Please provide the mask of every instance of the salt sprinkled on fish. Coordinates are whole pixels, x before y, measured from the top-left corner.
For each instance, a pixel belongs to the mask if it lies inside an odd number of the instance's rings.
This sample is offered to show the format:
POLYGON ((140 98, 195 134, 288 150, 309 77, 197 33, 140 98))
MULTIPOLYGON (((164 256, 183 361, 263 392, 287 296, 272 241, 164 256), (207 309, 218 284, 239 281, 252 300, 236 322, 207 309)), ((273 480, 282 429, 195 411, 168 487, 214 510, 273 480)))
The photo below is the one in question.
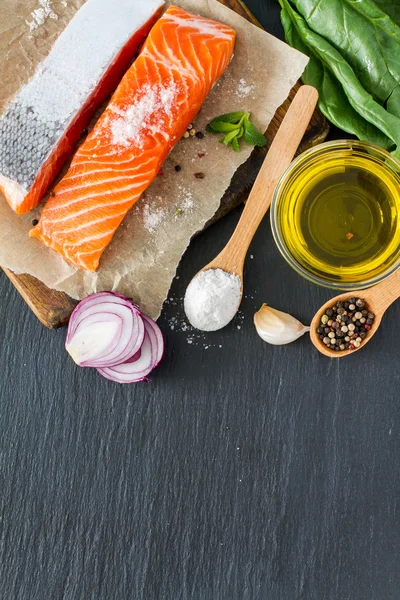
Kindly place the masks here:
POLYGON ((160 124, 165 124, 165 117, 171 119, 171 108, 176 101, 177 103, 178 87, 174 82, 159 84, 154 86, 146 85, 140 91, 140 97, 134 99, 133 105, 124 111, 122 111, 111 103, 110 110, 120 117, 114 120, 111 126, 112 142, 115 146, 122 147, 128 147, 133 143, 140 148, 143 148, 143 142, 145 138, 145 134, 148 130, 158 132, 160 124))
MULTIPOLYGON (((18 213, 25 213, 39 203, 62 165, 72 152, 82 132, 97 108, 113 90, 130 64, 133 55, 148 33, 164 5, 164 0, 119 0, 115 3, 105 0, 87 0, 56 41, 48 56, 40 66, 31 80, 10 103, 0 118, 0 187, 11 207, 18 213)), ((50 0, 40 0, 41 8, 35 11, 31 27, 35 27, 46 18, 56 18, 50 0)))

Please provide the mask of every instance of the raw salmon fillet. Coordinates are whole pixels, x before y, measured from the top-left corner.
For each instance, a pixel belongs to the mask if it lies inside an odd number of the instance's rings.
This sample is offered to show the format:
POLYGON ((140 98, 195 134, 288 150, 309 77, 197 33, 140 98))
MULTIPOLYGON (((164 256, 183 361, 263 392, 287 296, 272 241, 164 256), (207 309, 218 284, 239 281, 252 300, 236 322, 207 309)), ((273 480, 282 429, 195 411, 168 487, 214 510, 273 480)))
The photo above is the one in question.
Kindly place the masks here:
POLYGON ((151 31, 138 58, 125 75, 105 111, 86 140, 78 150, 67 173, 55 188, 42 213, 39 223, 30 233, 61 255, 72 264, 87 270, 96 271, 101 256, 128 211, 154 179, 171 149, 182 136, 198 112, 212 87, 228 65, 233 54, 235 33, 230 27, 208 19, 193 15, 175 6, 170 6, 151 31))
POLYGON ((19 214, 27 212, 40 202, 64 163, 71 155, 80 136, 96 110, 116 88, 138 49, 158 17, 164 4, 164 0, 87 0, 56 41, 49 55, 40 66, 32 79, 9 104, 0 120, 0 188, 12 209, 19 214))

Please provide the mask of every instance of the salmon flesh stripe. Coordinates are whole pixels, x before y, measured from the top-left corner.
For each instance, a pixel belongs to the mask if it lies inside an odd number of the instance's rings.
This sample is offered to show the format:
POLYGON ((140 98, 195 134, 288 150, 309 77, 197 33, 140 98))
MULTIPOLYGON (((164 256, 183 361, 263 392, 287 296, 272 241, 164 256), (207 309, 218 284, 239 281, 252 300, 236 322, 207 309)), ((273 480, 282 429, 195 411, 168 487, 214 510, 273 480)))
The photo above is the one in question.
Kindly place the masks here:
POLYGON ((11 101, 0 118, 0 188, 12 209, 19 214, 24 214, 39 204, 64 163, 72 154, 82 132, 87 126, 96 110, 116 88, 134 56, 161 12, 165 0, 87 0, 55 42, 48 56, 40 66, 33 77, 11 101))
POLYGON ((64 257, 70 263, 85 270, 96 271, 102 254, 129 210, 155 178, 172 147, 180 140, 199 110, 212 87, 224 71, 232 58, 236 31, 225 25, 187 12, 171 5, 153 27, 138 58, 126 73, 106 109, 85 141, 78 150, 67 173, 55 188, 43 211, 39 222, 30 234, 64 257))

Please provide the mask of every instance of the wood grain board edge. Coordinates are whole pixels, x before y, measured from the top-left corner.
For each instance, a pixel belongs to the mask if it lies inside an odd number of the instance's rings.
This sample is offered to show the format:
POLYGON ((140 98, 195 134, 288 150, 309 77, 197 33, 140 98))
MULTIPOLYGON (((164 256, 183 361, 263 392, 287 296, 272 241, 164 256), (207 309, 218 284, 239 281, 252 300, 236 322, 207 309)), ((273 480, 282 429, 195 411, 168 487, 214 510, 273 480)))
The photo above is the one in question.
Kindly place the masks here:
MULTIPOLYGON (((78 302, 66 294, 50 289, 34 277, 24 274, 18 275, 3 267, 4 272, 40 321, 48 328, 58 328, 67 325, 70 315, 78 302)), ((258 173, 265 156, 267 149, 256 148, 252 153, 249 159, 238 169, 221 201, 220 207, 212 219, 206 224, 205 228, 215 223, 246 200, 258 173)), ((329 124, 318 108, 314 114, 307 131, 299 148, 298 153, 324 140, 329 130, 329 124)), ((281 122, 293 98, 302 83, 298 82, 291 91, 290 95, 276 112, 266 132, 268 147, 272 141, 281 122)), ((263 28, 242 0, 217 0, 257 26, 263 28)))
POLYGON ((66 294, 50 289, 41 282, 30 275, 24 274, 17 275, 8 269, 4 268, 2 269, 28 305, 40 321, 47 327, 53 329, 61 327, 67 324, 71 314, 78 302, 66 294))

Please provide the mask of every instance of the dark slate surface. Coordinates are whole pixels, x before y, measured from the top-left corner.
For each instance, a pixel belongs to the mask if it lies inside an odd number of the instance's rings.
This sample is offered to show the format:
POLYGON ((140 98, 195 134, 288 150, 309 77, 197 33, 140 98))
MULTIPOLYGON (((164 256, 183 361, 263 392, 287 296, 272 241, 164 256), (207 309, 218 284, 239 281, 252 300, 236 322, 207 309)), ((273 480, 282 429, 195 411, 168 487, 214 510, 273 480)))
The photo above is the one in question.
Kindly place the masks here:
MULTIPOLYGON (((2 273, 0 277, 0 599, 7 600, 398 600, 400 592, 400 539, 399 506, 400 486, 399 329, 400 304, 391 308, 378 334, 365 350, 340 362, 319 356, 306 338, 284 348, 267 346, 254 334, 252 316, 263 300, 308 322, 316 308, 331 294, 304 281, 283 262, 273 244, 267 219, 261 226, 250 252, 245 275, 246 295, 240 316, 224 331, 206 336, 182 330, 180 301, 190 277, 219 250, 230 235, 240 213, 236 212, 195 240, 184 257, 161 322, 167 341, 166 358, 150 383, 124 387, 109 383, 93 371, 76 368, 63 350, 65 331, 48 331, 38 323, 2 273)), ((248 1, 269 31, 279 32, 276 7, 259 0, 248 1)))

